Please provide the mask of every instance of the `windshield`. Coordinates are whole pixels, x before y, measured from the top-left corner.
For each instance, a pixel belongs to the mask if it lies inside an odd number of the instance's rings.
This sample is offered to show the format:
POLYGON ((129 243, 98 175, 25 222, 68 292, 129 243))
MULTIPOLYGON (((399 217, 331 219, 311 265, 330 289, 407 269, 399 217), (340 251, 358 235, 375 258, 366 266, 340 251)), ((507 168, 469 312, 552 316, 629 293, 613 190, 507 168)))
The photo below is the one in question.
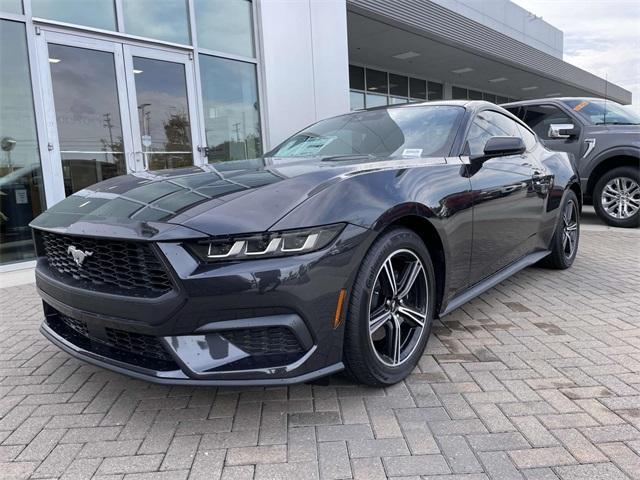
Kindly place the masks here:
POLYGON ((462 107, 433 105, 384 109, 353 113, 321 121, 292 136, 267 155, 271 157, 341 157, 360 156, 413 158, 418 157, 445 156, 449 154, 459 122, 464 112, 462 107))
POLYGON ((598 100, 583 100, 577 99, 575 100, 568 100, 564 103, 594 124, 599 125, 605 124, 632 125, 640 125, 640 116, 629 108, 612 101, 598 100))

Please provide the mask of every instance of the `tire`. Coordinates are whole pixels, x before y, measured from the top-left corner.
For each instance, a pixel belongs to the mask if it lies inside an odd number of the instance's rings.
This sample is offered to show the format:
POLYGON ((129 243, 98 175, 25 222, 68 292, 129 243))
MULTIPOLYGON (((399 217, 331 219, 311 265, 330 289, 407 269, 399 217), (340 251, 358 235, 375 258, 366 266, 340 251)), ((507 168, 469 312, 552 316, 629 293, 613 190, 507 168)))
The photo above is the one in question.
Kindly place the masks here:
POLYGON ((593 202, 595 210, 600 219, 611 226, 626 228, 637 228, 640 224, 640 169, 629 166, 623 166, 608 171, 596 183, 593 193, 593 202))
POLYGON ((433 319, 435 300, 435 278, 432 261, 429 252, 420 237, 411 230, 404 228, 394 228, 377 239, 364 257, 353 287, 350 298, 343 350, 344 361, 348 375, 357 381, 375 387, 389 386, 403 380, 412 372, 425 350, 433 319), (395 290, 392 286, 391 278, 387 273, 389 268, 394 272, 395 290), (399 338, 394 332, 400 332, 399 338))
POLYGON ((568 189, 561 204, 559 216, 555 231, 550 245, 551 253, 540 262, 540 266, 555 269, 568 269, 573 263, 577 254, 579 242, 580 230, 579 204, 576 194, 572 191, 568 189))

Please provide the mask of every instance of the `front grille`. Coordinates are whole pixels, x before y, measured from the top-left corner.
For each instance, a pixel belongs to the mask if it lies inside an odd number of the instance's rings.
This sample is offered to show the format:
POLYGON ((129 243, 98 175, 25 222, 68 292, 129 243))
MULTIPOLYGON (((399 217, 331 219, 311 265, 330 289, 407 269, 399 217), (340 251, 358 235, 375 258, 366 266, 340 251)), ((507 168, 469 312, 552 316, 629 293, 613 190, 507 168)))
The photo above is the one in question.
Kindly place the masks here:
POLYGON ((147 357, 157 358, 165 360, 171 360, 171 357, 160 343, 156 337, 109 328, 105 328, 109 344, 117 348, 131 352, 140 354, 147 357))
POLYGON ((114 293, 138 296, 158 296, 171 290, 172 286, 167 272, 149 245, 145 243, 60 235, 47 232, 41 232, 42 243, 50 268, 64 277, 84 282, 94 288, 114 293), (79 266, 74 260, 70 247, 90 253, 79 266))
POLYGON ((157 337, 119 330, 105 327, 106 339, 96 337, 90 333, 90 329, 85 321, 72 318, 50 309, 51 313, 47 314, 46 322, 56 333, 77 346, 100 355, 117 360, 155 370, 175 370, 179 368, 171 356, 164 348, 157 337))
POLYGON ((296 337, 291 330, 285 327, 277 326, 279 327, 268 327, 244 329, 229 330, 217 332, 236 346, 244 351, 253 355, 300 353, 303 349, 296 337))

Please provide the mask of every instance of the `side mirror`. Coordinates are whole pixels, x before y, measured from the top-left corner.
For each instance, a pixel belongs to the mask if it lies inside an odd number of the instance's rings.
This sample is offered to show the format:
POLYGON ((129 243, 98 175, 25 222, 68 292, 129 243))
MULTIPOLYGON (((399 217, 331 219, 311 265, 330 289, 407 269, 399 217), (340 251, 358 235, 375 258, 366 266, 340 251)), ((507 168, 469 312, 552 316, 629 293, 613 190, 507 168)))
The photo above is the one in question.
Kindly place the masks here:
POLYGON ((471 162, 482 163, 491 158, 521 154, 526 151, 526 147, 522 138, 518 137, 496 136, 489 139, 485 145, 483 154, 470 157, 471 162))
POLYGON ((550 124, 548 132, 548 137, 555 139, 566 139, 577 136, 577 130, 574 124, 550 124))

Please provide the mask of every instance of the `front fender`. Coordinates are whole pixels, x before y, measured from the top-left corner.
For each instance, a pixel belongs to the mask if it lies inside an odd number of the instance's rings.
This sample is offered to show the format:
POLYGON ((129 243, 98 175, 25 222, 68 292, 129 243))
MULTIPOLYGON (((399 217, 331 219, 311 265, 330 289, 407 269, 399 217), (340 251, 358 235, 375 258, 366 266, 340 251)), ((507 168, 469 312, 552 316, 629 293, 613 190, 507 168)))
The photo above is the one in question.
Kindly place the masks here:
POLYGON ((346 177, 308 199, 271 227, 272 231, 342 222, 346 222, 367 228, 377 233, 406 217, 419 217, 425 219, 433 226, 442 242, 447 268, 445 297, 461 288, 467 280, 471 250, 473 198, 469 179, 464 174, 464 165, 452 163, 420 167, 375 171, 346 177))

